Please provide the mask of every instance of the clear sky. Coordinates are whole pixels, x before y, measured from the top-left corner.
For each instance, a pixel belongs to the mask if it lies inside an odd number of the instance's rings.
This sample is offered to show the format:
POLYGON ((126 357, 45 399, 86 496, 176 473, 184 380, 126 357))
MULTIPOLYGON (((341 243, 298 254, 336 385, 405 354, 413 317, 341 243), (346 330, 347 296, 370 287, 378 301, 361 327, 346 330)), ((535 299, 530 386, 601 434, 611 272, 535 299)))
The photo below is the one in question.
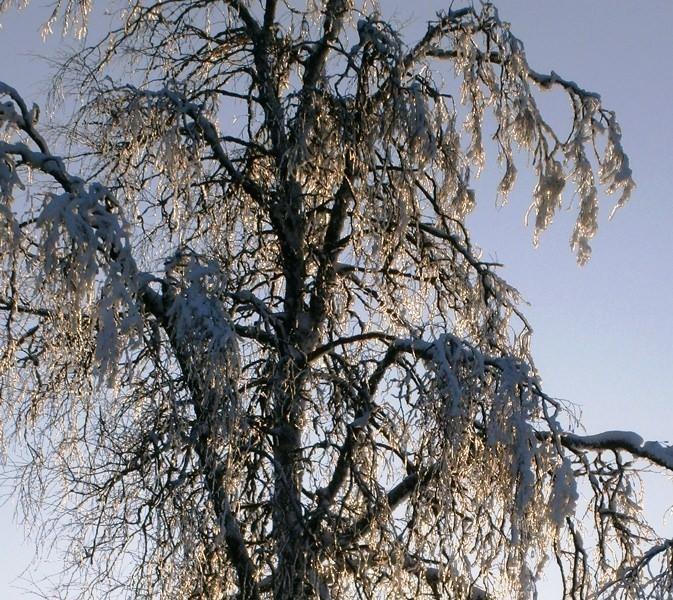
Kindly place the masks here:
MULTIPOLYGON (((568 196, 569 210, 560 215, 535 250, 531 245, 532 231, 524 228, 523 219, 534 183, 520 164, 520 179, 507 207, 495 209, 493 168, 496 163, 492 155, 479 186, 478 208, 471 222, 473 239, 487 255, 507 264, 504 273, 532 305, 525 311, 535 330, 532 347, 548 394, 567 399, 580 406, 588 433, 616 429, 636 430, 646 439, 673 440, 673 317, 671 298, 673 291, 673 204, 670 197, 673 184, 673 40, 673 3, 668 0, 651 0, 641 3, 628 0, 497 0, 501 18, 511 22, 513 33, 523 40, 531 66, 540 72, 554 71, 601 95, 605 106, 616 111, 623 130, 623 142, 638 186, 630 202, 610 223, 606 222, 613 198, 603 198, 604 209, 591 263, 582 268, 577 267, 568 244, 576 207, 568 196)), ((40 100, 47 86, 45 65, 28 53, 52 55, 58 37, 43 45, 37 32, 48 11, 42 10, 37 17, 34 9, 2 18, 4 29, 0 31, 0 79, 19 88, 29 100, 40 100)), ((31 551, 21 545, 21 535, 11 523, 11 505, 0 512, 0 599, 17 600, 25 597, 11 583, 30 561, 31 551)), ((383 0, 382 15, 394 15, 410 35, 438 10, 449 6, 449 0, 406 1, 383 0)), ((673 486, 661 475, 649 489, 652 509, 664 509, 673 503, 673 486)), ((552 102, 550 108, 559 112, 560 123, 564 112, 552 102)))

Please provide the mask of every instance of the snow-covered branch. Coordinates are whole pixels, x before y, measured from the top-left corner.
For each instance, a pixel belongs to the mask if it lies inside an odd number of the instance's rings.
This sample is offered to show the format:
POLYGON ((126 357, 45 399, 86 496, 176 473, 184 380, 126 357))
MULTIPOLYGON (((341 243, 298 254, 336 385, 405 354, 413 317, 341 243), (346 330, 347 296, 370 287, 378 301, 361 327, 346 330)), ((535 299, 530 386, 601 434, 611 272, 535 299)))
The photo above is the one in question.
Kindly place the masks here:
POLYGON ((656 441, 644 441, 640 435, 631 431, 608 431, 597 434, 587 435, 580 435, 569 433, 565 433, 560 436, 560 442, 570 450, 619 451, 626 451, 635 457, 644 459, 669 471, 673 471, 673 447, 656 441))

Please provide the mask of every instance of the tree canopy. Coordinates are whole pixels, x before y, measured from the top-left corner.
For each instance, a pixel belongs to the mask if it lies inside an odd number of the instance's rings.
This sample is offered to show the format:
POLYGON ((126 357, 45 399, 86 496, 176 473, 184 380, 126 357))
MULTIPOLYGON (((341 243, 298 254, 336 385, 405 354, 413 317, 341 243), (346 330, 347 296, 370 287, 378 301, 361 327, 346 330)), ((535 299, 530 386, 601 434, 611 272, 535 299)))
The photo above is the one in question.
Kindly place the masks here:
POLYGON ((572 410, 543 391, 529 349, 530 330, 516 292, 472 244, 465 221, 476 201, 471 181, 483 167, 489 129, 503 173, 498 192, 504 202, 515 183, 518 164, 527 161, 538 177, 529 210, 538 237, 561 206, 567 181, 579 198, 571 248, 584 264, 597 228, 599 188, 618 195, 615 209, 626 203, 634 185, 616 117, 595 93, 556 73, 539 73, 529 66, 523 46, 492 4, 453 6, 429 20, 425 34, 411 43, 368 2, 244 0, 109 3, 110 30, 94 31, 97 5, 89 0, 58 1, 44 31, 60 26, 87 41, 63 58, 54 77, 54 96, 64 92, 74 110, 69 122, 48 128, 38 121, 41 110, 8 83, 0 83, 0 340, 0 415, 25 509, 52 522, 66 553, 61 593, 82 596, 188 599, 533 598, 537 577, 553 557, 561 574, 564 598, 669 598, 671 544, 649 528, 639 504, 638 471, 654 467, 673 472, 673 449, 628 431, 577 435, 572 410), (539 108, 538 96, 551 88, 566 94, 572 110, 566 132, 555 131, 539 108))

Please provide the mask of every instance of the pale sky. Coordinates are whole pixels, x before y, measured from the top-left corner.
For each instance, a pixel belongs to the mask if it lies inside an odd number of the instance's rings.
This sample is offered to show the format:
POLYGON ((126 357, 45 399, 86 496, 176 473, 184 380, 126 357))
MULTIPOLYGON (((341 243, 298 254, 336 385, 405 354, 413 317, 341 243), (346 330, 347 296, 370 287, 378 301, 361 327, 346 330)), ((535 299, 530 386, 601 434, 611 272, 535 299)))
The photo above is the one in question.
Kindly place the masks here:
MULTIPOLYGON (((534 182, 521 164, 519 182, 506 208, 495 209, 493 168, 496 163, 492 155, 481 181, 477 212, 471 220, 473 241, 505 265, 504 275, 531 304, 525 311, 535 330, 533 341, 534 354, 548 394, 569 400, 580 407, 588 433, 617 429, 636 430, 646 439, 673 440, 673 387, 669 379, 673 373, 673 313, 670 306, 673 289, 673 203, 669 197, 673 181, 673 34, 673 3, 668 0, 629 1, 625 0, 497 0, 501 18, 511 22, 513 33, 523 40, 531 66, 542 73, 553 70, 583 87, 601 93, 605 107, 615 110, 623 130, 623 141, 638 186, 630 203, 608 223, 607 217, 614 199, 604 198, 602 219, 591 262, 581 269, 576 265, 568 243, 575 214, 571 196, 567 198, 571 208, 558 217, 536 250, 531 246, 532 231, 524 228, 523 219, 534 182)), ((42 93, 47 86, 44 63, 27 55, 31 53, 52 55, 60 39, 54 38, 43 46, 38 31, 48 12, 31 10, 1 18, 5 28, 0 31, 0 79, 20 89, 27 99, 42 102, 42 93)), ((21 545, 21 533, 11 522, 11 507, 0 510, 0 599, 19 600, 29 597, 16 589, 16 576, 30 563, 31 549, 21 545)), ((413 1, 413 12, 403 0, 383 0, 382 15, 394 14, 400 22, 407 23, 409 35, 450 1, 413 1)), ((673 504, 673 488, 663 475, 654 479, 647 506, 662 510, 673 504)))

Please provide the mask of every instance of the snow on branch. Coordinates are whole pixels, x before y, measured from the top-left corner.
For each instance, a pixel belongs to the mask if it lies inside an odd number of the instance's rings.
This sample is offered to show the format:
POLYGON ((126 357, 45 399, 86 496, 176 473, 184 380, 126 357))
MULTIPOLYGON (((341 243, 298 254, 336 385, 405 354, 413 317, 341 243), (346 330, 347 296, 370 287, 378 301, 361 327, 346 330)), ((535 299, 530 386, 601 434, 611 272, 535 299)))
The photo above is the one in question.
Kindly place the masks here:
POLYGON ((129 227, 113 194, 104 186, 96 182, 86 185, 83 180, 68 173, 62 158, 52 154, 43 138, 35 129, 36 117, 27 110, 26 104, 15 89, 0 82, 0 96, 7 95, 12 99, 1 107, 0 122, 10 123, 17 135, 22 133, 39 147, 35 151, 22 141, 12 142, 0 141, 0 188, 3 213, 10 210, 14 187, 23 187, 18 173, 21 168, 50 177, 58 183, 64 192, 47 194, 45 202, 34 223, 42 233, 40 244, 40 277, 43 285, 51 287, 54 294, 62 299, 61 311, 88 306, 93 309, 96 327, 96 355, 101 377, 107 377, 110 384, 117 364, 129 340, 139 336, 142 323, 140 298, 147 283, 147 276, 139 271, 131 252, 129 227))
MULTIPOLYGON (((608 431, 593 435, 580 435, 565 431, 555 416, 559 404, 541 391, 539 381, 527 364, 514 358, 489 355, 462 339, 451 335, 444 335, 431 342, 413 338, 396 340, 389 345, 400 353, 409 353, 422 359, 432 375, 432 384, 419 400, 418 410, 426 423, 425 429, 434 431, 432 457, 442 456, 441 460, 424 467, 402 479, 388 494, 391 509, 426 487, 431 490, 456 467, 458 473, 474 468, 469 462, 476 460, 475 443, 488 450, 484 456, 489 463, 498 455, 497 475, 488 473, 488 464, 479 468, 479 479, 488 482, 490 498, 501 498, 505 506, 512 499, 512 510, 508 514, 510 543, 524 548, 533 542, 530 532, 550 527, 549 536, 561 536, 569 519, 575 521, 579 498, 577 468, 586 468, 586 475, 600 504, 612 498, 602 511, 605 518, 597 534, 604 540, 624 526, 622 520, 640 510, 634 503, 632 486, 627 483, 629 468, 623 465, 618 453, 624 452, 673 472, 673 448, 659 442, 645 441, 637 433, 628 431, 608 431), (606 457, 597 463, 595 469, 604 469, 603 477, 595 477, 587 452, 615 452, 614 466, 606 467, 606 457), (463 444, 471 448, 469 455, 462 449, 463 444), (458 456, 460 468, 451 465, 458 456)), ((531 574, 524 563, 515 561, 520 567, 519 575, 522 586, 532 586, 531 574)), ((644 564, 670 546, 664 544, 642 555, 638 564, 644 564)), ((360 536, 370 525, 373 516, 361 521, 353 530, 360 536)))
POLYGON ((616 451, 627 451, 635 457, 644 459, 665 469, 673 472, 673 447, 656 441, 644 441, 642 437, 633 431, 607 431, 598 434, 586 435, 579 435, 571 433, 564 433, 559 436, 562 444, 570 449, 585 449, 597 451, 609 450, 616 451))
POLYGON ((240 370, 240 359, 237 336, 233 324, 224 311, 219 299, 226 288, 226 280, 219 265, 214 262, 202 264, 198 257, 188 249, 181 249, 174 254, 166 264, 166 276, 164 282, 163 302, 166 309, 164 319, 174 345, 177 350, 185 375, 194 389, 194 394, 200 405, 200 410, 213 412, 209 419, 228 433, 228 429, 238 416, 238 389, 240 370))

